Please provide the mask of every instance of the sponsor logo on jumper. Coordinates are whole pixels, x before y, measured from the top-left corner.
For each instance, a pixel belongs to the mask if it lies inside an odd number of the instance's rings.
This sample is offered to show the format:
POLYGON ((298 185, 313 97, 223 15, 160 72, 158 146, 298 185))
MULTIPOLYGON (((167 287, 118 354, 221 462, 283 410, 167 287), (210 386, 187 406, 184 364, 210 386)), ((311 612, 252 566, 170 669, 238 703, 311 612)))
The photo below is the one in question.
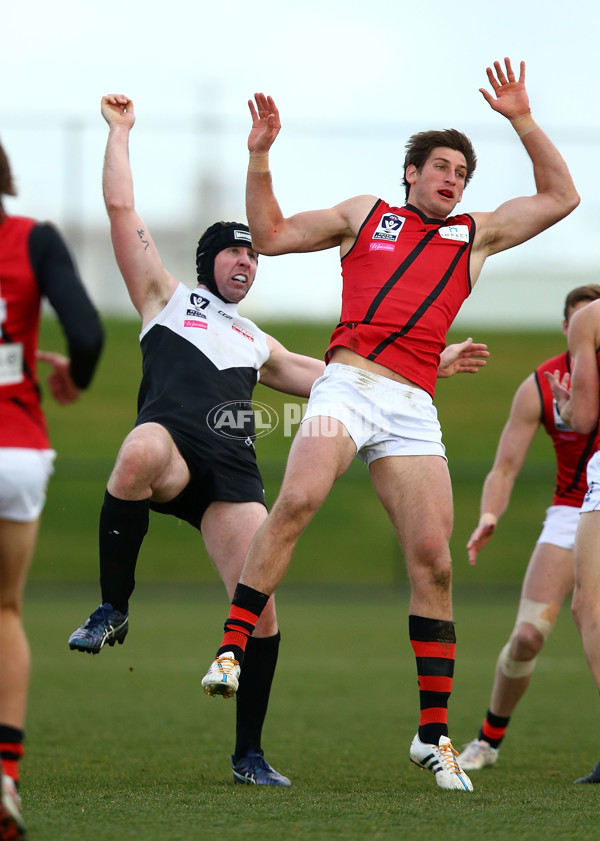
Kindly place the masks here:
POLYGON ((218 310, 218 314, 222 316, 227 319, 232 320, 233 316, 221 310, 218 310))
POLYGON ((199 318, 205 320, 206 320, 207 316, 204 313, 197 309, 188 308, 186 311, 186 315, 192 317, 199 318))
POLYGON ((198 328, 207 329, 208 325, 205 321, 201 321, 194 319, 184 319, 184 327, 189 328, 198 328))
POLYGON ((377 227, 372 236, 372 240, 382 240, 390 242, 396 242, 405 222, 405 218, 393 213, 385 213, 381 218, 377 227))
POLYGON ((210 301, 206 298, 200 294, 196 292, 192 292, 190 295, 190 302, 193 307, 199 309, 206 309, 210 305, 210 301))
POLYGON ((212 408, 206 416, 206 421, 209 428, 219 436, 231 439, 241 439, 247 442, 271 433, 278 426, 279 418, 275 410, 265 404, 253 400, 251 401, 227 401, 212 408), (254 431, 249 434, 248 427, 254 425, 254 431))
POLYGON ((385 251, 389 252, 395 250, 395 246, 393 243, 385 242, 371 242, 369 246, 369 251, 385 251))
POLYGON ((243 240, 251 243, 251 236, 249 232, 243 230, 235 229, 234 232, 234 239, 239 240, 243 240))
POLYGON ((439 231, 440 236, 446 239, 465 242, 469 242, 469 233, 468 226, 464 225, 456 225, 454 226, 448 226, 440 228, 439 231))
POLYGON ((255 341, 254 337, 247 331, 237 324, 233 323, 232 325, 232 329, 244 336, 246 338, 253 342, 255 341))

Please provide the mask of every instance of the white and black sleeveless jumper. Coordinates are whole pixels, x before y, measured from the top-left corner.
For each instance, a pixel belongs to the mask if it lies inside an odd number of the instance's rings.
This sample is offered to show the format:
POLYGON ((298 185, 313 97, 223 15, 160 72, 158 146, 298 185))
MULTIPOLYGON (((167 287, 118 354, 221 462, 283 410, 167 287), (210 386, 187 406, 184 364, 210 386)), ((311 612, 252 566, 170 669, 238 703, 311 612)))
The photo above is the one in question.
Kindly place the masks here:
POLYGON ((175 500, 165 504, 151 503, 152 510, 173 514, 199 528, 203 513, 213 500, 238 502, 255 501, 264 503, 264 492, 253 445, 254 427, 250 402, 262 366, 269 357, 266 336, 253 322, 239 315, 235 304, 226 303, 204 288, 191 289, 180 283, 166 306, 144 329, 140 335, 143 364, 143 374, 138 396, 138 412, 136 426, 149 422, 161 424, 168 430, 190 470, 192 482, 175 500), (223 405, 241 411, 234 414, 243 421, 225 429, 215 427, 215 409, 223 405))

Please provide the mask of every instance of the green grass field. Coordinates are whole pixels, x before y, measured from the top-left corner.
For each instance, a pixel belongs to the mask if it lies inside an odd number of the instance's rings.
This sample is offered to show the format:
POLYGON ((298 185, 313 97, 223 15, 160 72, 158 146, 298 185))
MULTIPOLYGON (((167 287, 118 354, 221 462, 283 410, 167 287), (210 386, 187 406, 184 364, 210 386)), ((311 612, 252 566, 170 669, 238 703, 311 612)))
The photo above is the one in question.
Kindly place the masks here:
MULTIPOLYGON (((127 643, 93 657, 68 651, 67 636, 99 602, 96 538, 99 506, 119 444, 133 423, 140 364, 136 322, 108 321, 106 350, 94 387, 74 407, 60 408, 46 403, 57 460, 26 600, 26 619, 34 662, 22 790, 29 837, 34 841, 111 841, 115 839, 201 839, 208 835, 231 839, 424 839, 443 833, 458 839, 591 839, 597 837, 597 787, 572 785, 572 779, 588 772, 600 756, 600 742, 595 738, 598 698, 566 605, 541 658, 529 693, 515 714, 497 767, 473 774, 474 794, 442 792, 431 775, 410 765, 407 752, 418 720, 416 670, 407 632, 408 595, 402 557, 361 464, 354 464, 300 540, 292 566, 278 594, 283 644, 263 743, 269 760, 295 783, 290 790, 267 790, 232 785, 229 756, 233 747, 234 702, 206 698, 199 682, 218 644, 228 602, 194 529, 171 518, 154 517, 140 559, 127 643)), ((536 440, 497 535, 472 569, 463 547, 478 517, 479 494, 516 386, 541 360, 562 350, 562 336, 553 333, 475 335, 489 344, 492 356, 486 371, 440 383, 437 401, 454 482, 455 526, 453 541, 458 658, 450 714, 451 737, 457 747, 475 737, 488 703, 495 660, 514 622, 520 581, 552 493, 552 450, 542 434, 536 440)), ((256 444, 270 501, 276 495, 290 441, 277 430, 256 444)), ((327 326, 269 325, 268 330, 294 350, 320 355, 328 339, 327 326)), ((62 349, 53 322, 44 323, 44 346, 62 349)), ((283 403, 260 386, 254 397, 282 411, 283 403)))
MULTIPOLYGON (((69 651, 66 637, 96 602, 94 587, 33 585, 26 614, 35 663, 22 791, 31 840, 108 841, 117 838, 176 841, 218 836, 238 841, 252 836, 278 839, 427 839, 439 831, 458 839, 597 839, 598 789, 594 786, 573 786, 572 779, 589 771, 600 755, 597 733, 597 700, 569 614, 565 611, 540 660, 531 689, 515 716, 496 767, 472 774, 475 790, 472 794, 438 790, 433 776, 410 765, 407 752, 418 722, 416 670, 406 631, 407 592, 348 586, 340 590, 284 585, 279 596, 282 649, 263 742, 268 759, 294 781, 290 790, 266 790, 232 784, 229 755, 233 747, 234 703, 203 696, 199 681, 212 656, 227 605, 219 588, 140 584, 131 613, 131 630, 125 644, 93 656, 69 651)), ((451 735, 457 746, 475 737, 488 700, 495 658, 510 628, 515 605, 512 593, 487 590, 477 599, 456 597, 456 618, 459 643, 455 687, 450 706, 451 735)))
MULTIPOLYGON (((518 583, 539 529, 544 510, 550 503, 554 477, 552 446, 543 432, 536 438, 500 530, 475 568, 469 567, 464 546, 478 518, 481 484, 492 462, 496 444, 517 385, 540 362, 564 348, 562 333, 493 333, 474 337, 488 342, 491 354, 487 369, 475 375, 462 375, 440 382, 436 398, 454 485, 455 525, 452 543, 456 584, 518 583)), ((55 450, 58 456, 45 513, 42 538, 31 578, 38 580, 89 581, 96 573, 97 518, 107 480, 120 444, 134 422, 141 365, 137 321, 108 321, 106 349, 93 387, 72 407, 59 407, 45 400, 55 450)), ((403 562, 386 516, 371 489, 366 468, 357 460, 336 486, 300 542, 287 578, 294 582, 347 580, 386 584, 405 581, 403 562)), ((171 518, 152 517, 149 537, 141 551, 140 574, 151 580, 190 580, 212 582, 217 580, 195 531, 171 518)), ((269 502, 276 498, 291 440, 283 436, 283 421, 273 433, 257 440, 257 451, 269 502)), ((322 325, 272 324, 265 328, 293 350, 321 356, 326 345, 330 328, 322 325)), ((271 405, 283 419, 285 397, 259 385, 254 399, 271 405)), ((54 322, 44 322, 44 345, 63 349, 54 322)))

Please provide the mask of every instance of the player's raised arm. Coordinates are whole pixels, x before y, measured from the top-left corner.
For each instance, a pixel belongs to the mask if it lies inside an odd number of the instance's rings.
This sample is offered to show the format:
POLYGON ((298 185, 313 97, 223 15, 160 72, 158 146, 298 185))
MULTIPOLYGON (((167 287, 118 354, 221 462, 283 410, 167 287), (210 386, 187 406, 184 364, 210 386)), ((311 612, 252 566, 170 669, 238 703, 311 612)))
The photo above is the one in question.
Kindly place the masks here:
POLYGON ((165 270, 149 232, 135 209, 133 183, 129 157, 129 135, 135 120, 132 100, 123 95, 113 94, 102 97, 101 111, 110 128, 105 153, 102 184, 105 204, 110 221, 112 241, 116 259, 126 284, 132 302, 145 323, 164 307, 177 284, 173 277, 165 270))
POLYGON ((261 253, 271 255, 322 250, 341 245, 347 240, 352 242, 360 224, 375 200, 372 196, 348 200, 331 208, 304 212, 285 218, 274 194, 269 162, 269 151, 281 128, 279 113, 272 97, 257 92, 255 102, 249 101, 252 124, 248 139, 249 161, 246 189, 246 211, 252 235, 253 246, 261 253))
POLYGON ((533 237, 565 217, 576 208, 580 200, 566 163, 558 150, 533 118, 525 85, 525 62, 520 62, 520 72, 517 80, 509 59, 505 58, 505 70, 497 60, 493 68, 487 67, 487 74, 493 93, 481 87, 481 93, 492 109, 510 121, 532 162, 536 189, 536 194, 508 200, 492 213, 474 214, 478 227, 474 251, 482 258, 512 247, 533 237))

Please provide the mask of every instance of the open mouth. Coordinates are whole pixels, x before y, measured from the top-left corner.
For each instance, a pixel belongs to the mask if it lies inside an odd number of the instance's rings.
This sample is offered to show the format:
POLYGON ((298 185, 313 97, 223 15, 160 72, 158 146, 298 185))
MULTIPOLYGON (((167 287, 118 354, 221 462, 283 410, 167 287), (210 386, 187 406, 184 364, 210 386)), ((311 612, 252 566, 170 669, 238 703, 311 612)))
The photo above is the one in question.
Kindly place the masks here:
POLYGON ((446 198, 452 199, 453 197, 453 193, 449 190, 438 190, 439 194, 446 198))

